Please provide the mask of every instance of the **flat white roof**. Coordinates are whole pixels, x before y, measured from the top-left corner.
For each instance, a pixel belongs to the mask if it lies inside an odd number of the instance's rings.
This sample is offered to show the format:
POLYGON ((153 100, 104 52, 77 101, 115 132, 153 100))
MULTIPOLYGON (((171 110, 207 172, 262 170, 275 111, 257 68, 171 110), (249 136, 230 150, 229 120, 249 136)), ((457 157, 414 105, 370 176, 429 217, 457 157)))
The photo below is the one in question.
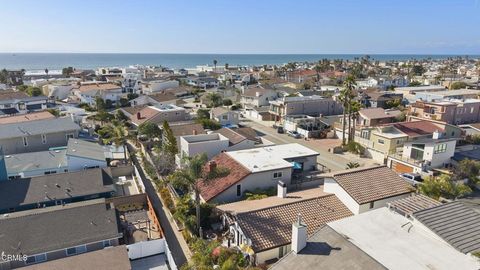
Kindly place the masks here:
POLYGON ((453 269, 460 270, 465 269, 480 269, 480 263, 477 259, 470 255, 466 255, 456 250, 445 242, 434 236, 434 234, 420 224, 413 225, 409 219, 384 207, 379 209, 374 210, 351 217, 328 223, 329 226, 339 233, 343 235, 351 242, 389 269, 409 270, 424 269, 448 270, 453 269))
POLYGON ((235 151, 227 152, 227 154, 252 172, 257 172, 292 167, 292 164, 284 159, 299 158, 309 156, 319 155, 319 153, 304 146, 297 143, 293 143, 291 144, 287 144, 271 146, 235 151))

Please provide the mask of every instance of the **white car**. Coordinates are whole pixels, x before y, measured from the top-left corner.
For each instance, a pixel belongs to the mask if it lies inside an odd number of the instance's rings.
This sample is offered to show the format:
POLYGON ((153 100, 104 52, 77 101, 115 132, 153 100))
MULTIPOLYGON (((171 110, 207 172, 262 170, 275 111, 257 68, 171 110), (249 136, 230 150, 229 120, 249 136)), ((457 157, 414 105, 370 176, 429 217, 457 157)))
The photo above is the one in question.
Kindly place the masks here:
POLYGON ((414 186, 416 186, 422 183, 423 181, 420 174, 412 173, 402 173, 400 176, 404 179, 409 183, 413 185, 414 186))
POLYGON ((301 135, 296 131, 287 131, 287 135, 293 137, 293 138, 297 138, 297 139, 301 137, 301 135))

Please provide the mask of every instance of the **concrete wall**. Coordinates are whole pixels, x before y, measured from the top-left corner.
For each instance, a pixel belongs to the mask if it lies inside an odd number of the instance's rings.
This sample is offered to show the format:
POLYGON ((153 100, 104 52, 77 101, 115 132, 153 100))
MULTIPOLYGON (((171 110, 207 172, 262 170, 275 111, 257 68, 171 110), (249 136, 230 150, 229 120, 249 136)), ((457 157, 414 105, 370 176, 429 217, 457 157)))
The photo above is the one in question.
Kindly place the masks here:
MULTIPOLYGON (((257 188, 264 189, 277 186, 278 181, 282 181, 290 187, 292 170, 291 168, 285 168, 277 170, 256 173, 252 173, 239 182, 233 185, 211 200, 211 202, 220 203, 224 203, 236 201, 241 200, 243 195, 246 190, 252 191, 257 188), (273 179, 273 174, 276 172, 282 172, 282 177, 273 179), (237 196, 237 186, 239 183, 241 186, 241 196, 237 196)), ((211 184, 215 185, 214 179, 211 184)))
POLYGON ((135 243, 133 244, 127 245, 128 255, 130 260, 139 259, 137 258, 142 258, 158 254, 165 253, 165 239, 158 239, 156 240, 144 241, 135 243))
POLYGON ((340 186, 333 178, 325 178, 324 183, 324 192, 331 193, 335 194, 338 199, 354 214, 359 214, 360 212, 360 205, 341 187, 340 186))
POLYGON ((20 153, 30 152, 45 151, 53 147, 57 147, 66 146, 68 142, 67 138, 67 134, 73 134, 74 138, 78 138, 78 130, 72 130, 63 132, 53 133, 48 133, 48 130, 46 130, 46 144, 43 143, 41 135, 36 135, 26 136, 28 144, 27 146, 24 146, 23 138, 19 137, 0 140, 0 146, 2 146, 5 155, 20 153))

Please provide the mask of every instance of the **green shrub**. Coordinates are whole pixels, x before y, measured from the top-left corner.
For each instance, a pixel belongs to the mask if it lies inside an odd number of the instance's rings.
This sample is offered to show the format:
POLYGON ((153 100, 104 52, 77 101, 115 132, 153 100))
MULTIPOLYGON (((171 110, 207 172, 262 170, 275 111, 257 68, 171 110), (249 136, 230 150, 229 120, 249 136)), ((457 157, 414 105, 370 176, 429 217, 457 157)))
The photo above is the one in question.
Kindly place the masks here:
POLYGON ((364 147, 359 144, 359 143, 352 141, 346 145, 346 150, 351 153, 359 155, 363 153, 364 151, 364 147))
POLYGON ((266 189, 256 189, 253 191, 245 191, 245 194, 246 200, 256 200, 266 198, 270 196, 272 196, 276 194, 276 189, 273 187, 266 189))

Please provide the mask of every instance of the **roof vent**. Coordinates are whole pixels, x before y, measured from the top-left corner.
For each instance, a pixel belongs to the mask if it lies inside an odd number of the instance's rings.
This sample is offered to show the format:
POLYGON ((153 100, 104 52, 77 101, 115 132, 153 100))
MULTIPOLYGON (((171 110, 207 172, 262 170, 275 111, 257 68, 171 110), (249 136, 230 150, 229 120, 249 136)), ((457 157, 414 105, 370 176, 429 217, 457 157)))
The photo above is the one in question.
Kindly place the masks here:
POLYGON ((60 185, 57 183, 54 185, 58 188, 60 188, 60 185))

